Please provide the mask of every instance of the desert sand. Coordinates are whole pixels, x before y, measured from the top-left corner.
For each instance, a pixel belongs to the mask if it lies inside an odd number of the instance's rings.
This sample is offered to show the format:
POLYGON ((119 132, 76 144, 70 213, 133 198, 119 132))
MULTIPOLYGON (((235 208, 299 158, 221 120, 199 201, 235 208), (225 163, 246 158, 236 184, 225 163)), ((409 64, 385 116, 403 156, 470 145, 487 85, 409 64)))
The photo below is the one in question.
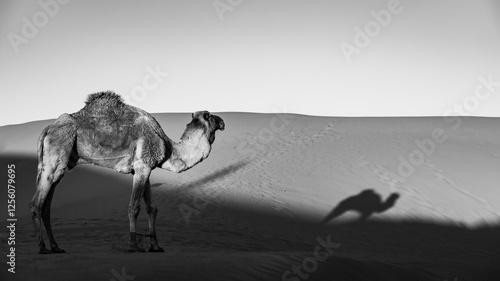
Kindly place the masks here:
MULTIPOLYGON (((127 209, 133 177, 91 165, 81 165, 68 172, 57 187, 52 206, 52 225, 59 245, 67 254, 37 255, 38 248, 28 206, 35 189, 36 166, 36 141, 43 128, 55 120, 50 120, 0 127, 0 154, 1 180, 4 190, 0 204, 5 225, 7 218, 7 164, 15 164, 16 184, 15 275, 7 271, 8 233, 4 227, 1 233, 2 265, 0 280, 331 280, 432 280, 436 281, 469 280, 473 281, 500 280, 500 120, 496 118, 452 117, 380 118, 331 118, 283 114, 217 113, 226 122, 226 130, 218 133, 210 156, 197 166, 181 174, 155 169, 151 177, 154 199, 158 206, 157 234, 165 253, 127 253, 128 225, 127 209)), ((190 118, 187 114, 153 114, 168 136, 177 142, 190 118)), ((139 233, 145 248, 148 244, 146 213, 143 205, 138 221, 139 233)))

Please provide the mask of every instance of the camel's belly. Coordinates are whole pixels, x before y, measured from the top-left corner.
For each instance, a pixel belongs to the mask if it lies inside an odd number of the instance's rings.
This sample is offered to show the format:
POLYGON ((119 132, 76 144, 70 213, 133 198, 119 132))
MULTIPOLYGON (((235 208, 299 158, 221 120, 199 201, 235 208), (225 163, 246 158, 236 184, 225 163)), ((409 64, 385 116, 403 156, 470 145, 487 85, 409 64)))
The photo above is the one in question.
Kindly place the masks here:
POLYGON ((133 159, 135 145, 137 141, 134 135, 134 130, 129 126, 102 126, 91 130, 79 129, 77 135, 77 147, 78 156, 82 159, 81 163, 89 163, 117 170, 118 172, 129 173, 132 169, 132 157, 133 159))
POLYGON ((129 157, 124 157, 120 158, 116 158, 112 160, 107 159, 105 160, 101 159, 89 158, 80 158, 77 163, 78 164, 91 164, 95 165, 112 169, 120 173, 122 173, 126 174, 131 173, 133 169, 132 162, 129 157))

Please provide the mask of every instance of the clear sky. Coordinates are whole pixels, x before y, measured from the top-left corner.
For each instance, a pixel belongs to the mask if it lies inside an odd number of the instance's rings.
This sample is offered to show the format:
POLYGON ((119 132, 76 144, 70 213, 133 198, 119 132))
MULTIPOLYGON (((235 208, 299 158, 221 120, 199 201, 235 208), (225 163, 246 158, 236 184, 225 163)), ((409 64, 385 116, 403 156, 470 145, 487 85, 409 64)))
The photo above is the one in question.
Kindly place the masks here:
POLYGON ((128 101, 150 112, 191 112, 204 109, 212 111, 285 112, 330 116, 440 116, 458 111, 454 106, 467 102, 467 114, 500 117, 500 1, 490 0, 468 1, 446 0, 437 1, 397 0, 386 1, 288 0, 275 1, 231 0, 123 1, 71 0, 64 4, 51 0, 30 1, 2 0, 0 4, 0 89, 3 99, 0 105, 0 126, 56 117, 65 112, 75 112, 83 106, 86 95, 97 91, 112 90, 126 97, 128 101), (479 79, 490 80, 489 87, 479 79), (481 98, 474 96, 478 87, 481 98))

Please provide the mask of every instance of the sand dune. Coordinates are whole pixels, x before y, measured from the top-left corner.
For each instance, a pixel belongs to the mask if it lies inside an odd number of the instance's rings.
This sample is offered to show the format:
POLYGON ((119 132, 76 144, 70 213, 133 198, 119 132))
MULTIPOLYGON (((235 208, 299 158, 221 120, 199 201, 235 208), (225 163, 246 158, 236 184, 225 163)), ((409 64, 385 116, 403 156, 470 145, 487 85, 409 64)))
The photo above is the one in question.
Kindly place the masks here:
MULTIPOLYGON (((36 173, 36 138, 50 120, 0 128, 0 164, 6 170, 6 164, 15 164, 17 177, 16 274, 8 273, 6 264, 0 274, 1 280, 87 280, 91 279, 118 280, 125 275, 136 280, 448 280, 498 280, 500 273, 500 193, 500 121, 494 118, 331 118, 291 115, 220 113, 226 124, 226 131, 218 132, 210 157, 194 168, 179 175, 156 169, 151 178, 154 196, 159 209, 157 232, 165 253, 126 253, 128 234, 127 206, 131 188, 131 176, 92 166, 80 166, 66 174, 55 193, 52 214, 54 231, 59 244, 69 254, 37 256, 37 245, 28 207, 33 192, 36 173)), ((170 137, 177 141, 190 118, 189 114, 155 114, 156 118, 170 137)), ((140 236, 146 246, 147 221, 143 206, 138 225, 140 236)), ((1 250, 5 254, 7 233, 2 231, 1 250)), ((6 200, 0 200, 0 209, 7 210, 6 200)), ((7 182, 6 172, 2 172, 1 181, 7 182)))

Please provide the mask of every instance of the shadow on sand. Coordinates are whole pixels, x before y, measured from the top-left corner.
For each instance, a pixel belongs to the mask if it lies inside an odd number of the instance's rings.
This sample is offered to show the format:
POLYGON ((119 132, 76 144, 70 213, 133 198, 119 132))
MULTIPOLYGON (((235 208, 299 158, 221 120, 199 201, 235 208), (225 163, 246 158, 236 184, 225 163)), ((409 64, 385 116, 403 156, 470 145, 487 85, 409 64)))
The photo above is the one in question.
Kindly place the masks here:
MULTIPOLYGON (((318 224, 314 219, 286 219, 274 210, 214 200, 187 225, 178 210, 179 204, 192 201, 192 193, 176 190, 165 190, 161 194, 165 203, 160 206, 158 236, 160 243, 167 252, 160 254, 132 254, 113 252, 111 245, 104 247, 96 242, 105 238, 116 239, 117 235, 127 237, 126 196, 117 203, 110 203, 109 198, 100 202, 99 228, 86 230, 79 224, 72 229, 67 223, 80 220, 70 212, 63 214, 67 219, 54 228, 59 244, 71 254, 63 255, 51 255, 41 259, 36 253, 38 248, 29 216, 20 217, 16 238, 20 242, 17 253, 26 266, 19 267, 17 275, 29 280, 61 280, 61 272, 71 272, 73 280, 111 279, 110 270, 124 267, 142 280, 164 280, 165 276, 187 280, 224 280, 225 275, 235 271, 236 280, 392 280, 439 281, 450 280, 492 281, 500 278, 500 225, 486 226, 473 229, 452 223, 437 222, 419 219, 409 220, 370 220, 367 214, 386 210, 396 203, 397 195, 392 195, 383 203, 379 196, 368 190, 342 201, 323 221, 328 221, 347 210, 355 210, 361 213, 364 220, 331 226, 318 224), (314 258, 316 246, 321 245, 318 239, 341 244, 325 261, 311 261, 310 257, 314 258), (122 203, 124 210, 117 227, 111 209, 122 203), (299 267, 305 279, 294 273, 283 279, 283 272, 299 267), (304 271, 305 265, 310 271, 304 271)), ((109 177, 110 173, 87 169, 79 171, 74 170, 66 183, 61 182, 59 192, 69 184, 80 184, 86 193, 98 193, 103 184, 109 184, 113 190, 126 187, 123 192, 130 192, 131 177, 109 177)), ((0 164, 15 163, 19 182, 18 186, 19 208, 24 208, 31 199, 36 172, 36 159, 32 157, 0 156, 0 164)), ((229 166, 188 184, 190 188, 226 177, 246 164, 240 163, 229 166)), ((71 195, 67 193, 58 197, 56 191, 55 202, 71 195)), ((5 173, 0 180, 6 182, 5 173)), ((249 188, 243 185, 232 188, 249 188)), ((55 216, 62 215, 55 209, 55 216)))
MULTIPOLYGON (((206 184, 220 179, 230 175, 235 172, 246 166, 249 163, 245 161, 239 161, 241 162, 234 163, 222 168, 217 170, 210 174, 193 181, 191 181, 179 187, 184 189, 184 191, 190 191, 206 184)), ((166 184, 164 183, 156 183, 151 185, 151 187, 158 187, 166 184)))
POLYGON ((383 203, 381 196, 372 189, 364 190, 358 194, 347 198, 340 202, 323 220, 320 224, 325 224, 348 211, 356 211, 360 214, 359 219, 361 221, 365 220, 369 217, 374 213, 381 213, 386 211, 394 206, 396 202, 400 195, 397 193, 392 193, 383 203))
MULTIPOLYGON (((66 170, 65 174, 61 181, 58 185, 54 195, 54 199, 52 203, 53 208, 87 199, 105 196, 119 192, 127 192, 130 194, 132 186, 132 176, 118 173, 110 169, 101 168, 91 165, 80 165, 70 171, 66 170)), ((38 161, 36 156, 22 155, 2 154, 0 157, 0 167, 6 167, 11 164, 15 164, 16 184, 16 215, 20 216, 29 214, 29 203, 35 192, 35 185, 38 161)), ((7 200, 0 200, 0 206, 4 211, 6 208, 7 200)), ((3 182, 7 183, 7 173, 1 173, 0 178, 3 182)), ((5 211, 4 215, 6 217, 7 213, 5 211)))

